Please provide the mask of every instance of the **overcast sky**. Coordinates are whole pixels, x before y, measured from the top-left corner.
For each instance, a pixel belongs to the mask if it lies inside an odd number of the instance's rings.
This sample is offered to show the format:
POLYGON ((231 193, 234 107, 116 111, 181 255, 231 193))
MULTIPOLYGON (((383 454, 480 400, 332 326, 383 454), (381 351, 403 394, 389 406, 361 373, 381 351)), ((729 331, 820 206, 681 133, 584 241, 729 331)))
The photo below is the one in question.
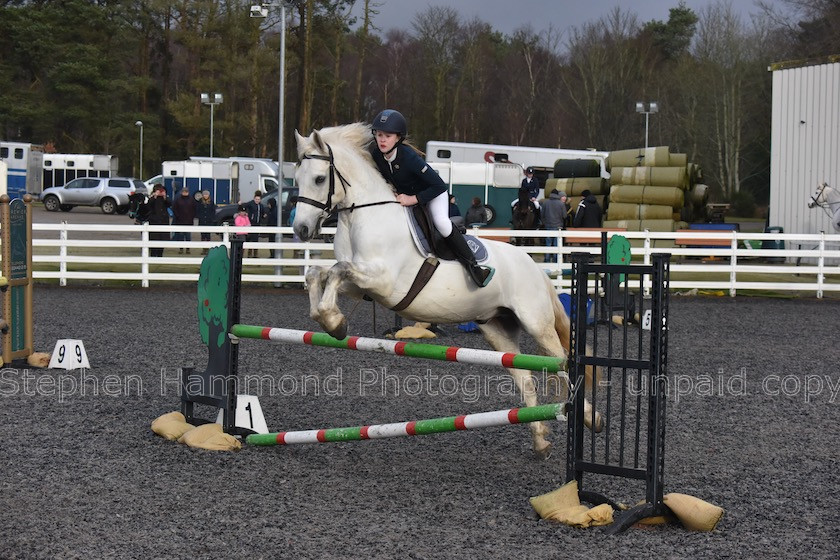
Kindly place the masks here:
MULTIPOLYGON (((465 22, 477 17, 488 23, 496 30, 509 35, 517 29, 529 24, 536 33, 545 30, 551 25, 556 31, 563 31, 572 26, 577 26, 596 20, 605 15, 618 5, 624 10, 635 13, 641 23, 655 19, 667 22, 670 8, 678 6, 680 0, 648 0, 619 2, 615 0, 450 0, 377 0, 381 5, 373 23, 384 33, 394 28, 412 31, 412 22, 415 14, 425 11, 429 6, 452 6, 465 22)), ((729 0, 735 10, 748 19, 750 14, 758 11, 753 0, 729 0)), ((698 13, 713 0, 685 0, 686 5, 698 13)), ((360 14, 365 2, 358 0, 354 12, 360 14)))

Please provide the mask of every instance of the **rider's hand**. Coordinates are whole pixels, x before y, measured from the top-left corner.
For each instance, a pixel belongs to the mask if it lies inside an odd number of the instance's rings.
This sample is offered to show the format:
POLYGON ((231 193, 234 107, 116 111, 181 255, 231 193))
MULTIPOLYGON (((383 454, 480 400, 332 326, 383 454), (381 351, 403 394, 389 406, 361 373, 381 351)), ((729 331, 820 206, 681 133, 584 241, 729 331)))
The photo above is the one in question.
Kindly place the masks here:
POLYGON ((412 206, 417 204, 418 200, 415 195, 397 194, 397 201, 403 206, 412 206))

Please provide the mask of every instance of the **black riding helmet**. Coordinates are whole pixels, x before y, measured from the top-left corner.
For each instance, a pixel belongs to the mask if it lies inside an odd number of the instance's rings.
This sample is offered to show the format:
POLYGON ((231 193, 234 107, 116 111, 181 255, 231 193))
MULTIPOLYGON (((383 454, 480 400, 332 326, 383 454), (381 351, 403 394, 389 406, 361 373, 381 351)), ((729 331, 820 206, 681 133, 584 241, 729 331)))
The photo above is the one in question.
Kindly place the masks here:
POLYGON ((389 133, 394 133, 399 135, 401 139, 405 137, 407 133, 407 125, 404 116, 398 111, 390 109, 386 109, 379 113, 374 119, 372 125, 372 132, 381 131, 389 133))

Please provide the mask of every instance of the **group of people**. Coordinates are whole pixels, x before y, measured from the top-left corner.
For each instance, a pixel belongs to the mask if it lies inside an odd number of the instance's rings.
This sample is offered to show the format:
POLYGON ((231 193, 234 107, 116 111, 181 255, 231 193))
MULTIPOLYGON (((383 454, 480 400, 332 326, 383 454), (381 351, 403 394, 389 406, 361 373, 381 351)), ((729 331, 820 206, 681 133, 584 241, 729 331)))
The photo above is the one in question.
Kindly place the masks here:
MULTIPOLYGON (((194 198, 187 187, 182 188, 178 197, 173 202, 169 199, 166 190, 163 185, 155 185, 148 199, 143 194, 132 191, 129 196, 130 206, 130 216, 137 224, 146 223, 153 225, 195 225, 196 217, 199 225, 211 226, 215 224, 216 205, 210 197, 210 191, 203 190, 199 199, 194 198)), ((191 232, 175 232, 171 234, 164 232, 150 232, 150 241, 191 241, 191 232)), ((154 257, 163 257, 164 247, 152 247, 149 254, 154 257)), ((190 247, 179 246, 179 254, 190 254, 190 247)), ((210 233, 201 232, 201 241, 210 241, 210 233)), ((208 250, 204 249, 202 254, 206 254, 208 250)))
MULTIPOLYGON (((192 196, 188 187, 182 187, 179 195, 174 201, 170 200, 163 185, 155 185, 148 199, 143 194, 132 191, 129 196, 130 204, 130 216, 137 224, 146 223, 153 225, 195 225, 196 219, 199 226, 216 226, 216 204, 211 198, 209 190, 203 190, 200 197, 192 196)), ((265 205, 261 204, 262 193, 257 190, 252 201, 239 205, 235 221, 236 227, 245 227, 253 225, 270 226, 277 226, 276 200, 272 199, 265 205)), ((189 242, 193 239, 190 231, 175 231, 171 235, 167 232, 150 232, 150 241, 162 241, 189 242)), ((164 247, 152 247, 149 254, 154 257, 163 257, 164 247)), ((190 248, 181 244, 178 248, 179 254, 191 254, 190 248)), ((201 232, 201 241, 210 241, 212 235, 208 232, 201 232)), ((258 241, 259 234, 247 233, 247 241, 258 241)), ((257 257, 257 249, 248 249, 248 256, 257 257)), ((207 254, 208 249, 204 248, 201 254, 207 254)), ((270 256, 274 256, 273 249, 270 256)))

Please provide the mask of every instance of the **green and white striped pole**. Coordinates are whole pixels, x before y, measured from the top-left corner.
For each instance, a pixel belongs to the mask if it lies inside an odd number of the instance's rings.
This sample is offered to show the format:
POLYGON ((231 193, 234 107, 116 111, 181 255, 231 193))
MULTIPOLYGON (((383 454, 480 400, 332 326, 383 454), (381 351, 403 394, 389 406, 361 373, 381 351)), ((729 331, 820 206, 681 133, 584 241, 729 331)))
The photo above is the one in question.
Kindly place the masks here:
POLYGON ((566 362, 565 358, 512 353, 420 343, 361 337, 347 337, 342 340, 338 340, 325 333, 290 329, 236 324, 231 327, 231 335, 238 338, 258 339, 316 346, 375 352, 419 358, 479 365, 498 366, 536 371, 555 372, 561 371, 566 362))
POLYGON ((551 404, 440 418, 397 423, 363 426, 247 435, 246 443, 257 446, 268 446, 313 443, 342 442, 405 436, 425 435, 550 420, 564 418, 566 411, 566 403, 551 404))

